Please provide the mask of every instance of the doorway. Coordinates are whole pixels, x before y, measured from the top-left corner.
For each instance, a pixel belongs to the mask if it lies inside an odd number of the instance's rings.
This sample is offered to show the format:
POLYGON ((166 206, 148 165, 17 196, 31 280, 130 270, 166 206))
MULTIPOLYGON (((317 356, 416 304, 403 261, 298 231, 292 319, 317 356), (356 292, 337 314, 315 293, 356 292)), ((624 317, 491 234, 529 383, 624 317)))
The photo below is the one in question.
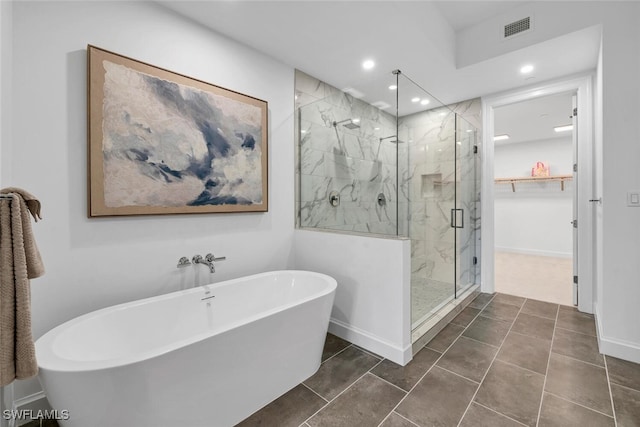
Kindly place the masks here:
POLYGON ((481 209, 482 226, 481 249, 483 256, 481 260, 482 280, 482 292, 495 293, 496 256, 495 251, 496 244, 495 211, 495 179, 500 177, 495 176, 495 114, 497 108, 547 96, 568 93, 576 93, 576 111, 579 118, 573 131, 576 137, 574 145, 577 149, 575 164, 578 172, 574 174, 573 186, 575 193, 576 218, 575 241, 578 245, 573 252, 576 263, 574 278, 574 294, 579 311, 593 314, 593 275, 594 245, 592 197, 593 151, 593 122, 592 73, 544 83, 531 87, 489 96, 483 98, 483 127, 482 166, 483 170, 482 189, 483 199, 481 209))
POLYGON ((574 305, 573 282, 574 250, 573 246, 574 192, 573 172, 574 156, 573 119, 574 91, 540 97, 494 108, 494 174, 496 178, 494 203, 495 225, 495 290, 499 292, 567 306, 574 305))

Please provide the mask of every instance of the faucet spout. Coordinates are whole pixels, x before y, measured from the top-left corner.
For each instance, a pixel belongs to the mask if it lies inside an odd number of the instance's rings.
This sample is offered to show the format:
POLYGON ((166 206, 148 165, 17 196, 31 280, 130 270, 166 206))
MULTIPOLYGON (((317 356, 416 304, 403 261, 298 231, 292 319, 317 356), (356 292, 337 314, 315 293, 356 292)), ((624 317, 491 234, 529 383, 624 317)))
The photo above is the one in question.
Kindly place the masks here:
POLYGON ((215 273, 215 269, 213 260, 210 260, 206 258, 204 258, 200 255, 196 255, 192 258, 192 262, 195 264, 203 264, 209 267, 211 273, 215 273))

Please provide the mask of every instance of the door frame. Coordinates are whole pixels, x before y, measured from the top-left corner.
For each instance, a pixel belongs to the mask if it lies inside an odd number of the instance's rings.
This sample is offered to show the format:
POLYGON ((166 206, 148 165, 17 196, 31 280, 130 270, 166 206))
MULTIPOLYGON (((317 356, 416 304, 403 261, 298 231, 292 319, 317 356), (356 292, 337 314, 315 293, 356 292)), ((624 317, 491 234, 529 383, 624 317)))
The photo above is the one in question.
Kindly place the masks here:
POLYGON ((495 228, 494 205, 495 198, 494 189, 494 108, 550 95, 571 92, 577 93, 578 123, 577 135, 578 153, 578 181, 574 188, 577 194, 578 227, 577 231, 578 245, 578 262, 579 292, 578 309, 583 312, 593 313, 594 291, 593 267, 594 263, 594 225, 593 204, 589 202, 593 193, 593 167, 594 163, 593 148, 593 102, 593 89, 594 73, 575 75, 534 85, 482 97, 483 134, 482 147, 481 215, 481 292, 495 293, 495 228))

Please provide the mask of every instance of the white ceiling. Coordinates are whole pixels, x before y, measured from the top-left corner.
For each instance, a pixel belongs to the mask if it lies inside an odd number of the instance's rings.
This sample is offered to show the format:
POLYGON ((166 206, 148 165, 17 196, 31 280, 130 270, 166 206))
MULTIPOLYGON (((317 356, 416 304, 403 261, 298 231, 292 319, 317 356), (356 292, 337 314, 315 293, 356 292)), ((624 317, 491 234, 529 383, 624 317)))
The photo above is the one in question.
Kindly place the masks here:
POLYGON ((459 31, 498 15, 523 4, 523 1, 506 1, 436 1, 435 3, 442 14, 454 31, 459 31))
POLYGON ((511 137, 505 141, 496 141, 496 145, 538 141, 559 138, 571 137, 571 132, 556 133, 553 128, 559 126, 572 124, 571 114, 572 110, 572 93, 547 96, 501 107, 494 108, 494 123, 495 135, 507 134, 511 137))
MULTIPOLYGON (((391 70, 399 69, 433 96, 446 104, 499 92, 595 68, 599 44, 599 30, 593 28, 580 31, 461 68, 455 66, 455 33, 529 1, 327 1, 323 0, 273 1, 160 1, 159 3, 197 22, 341 89, 352 88, 362 93, 362 99, 372 104, 381 101, 395 106, 395 92, 389 91, 388 86, 396 80, 391 70), (517 71, 522 63, 536 63, 536 71, 527 80, 517 71), (360 65, 365 58, 375 58, 376 68, 365 72, 360 65)), ((400 80, 401 115, 437 106, 439 102, 433 101, 426 107, 417 107, 408 100, 415 96, 424 97, 424 92, 406 80, 400 80)))

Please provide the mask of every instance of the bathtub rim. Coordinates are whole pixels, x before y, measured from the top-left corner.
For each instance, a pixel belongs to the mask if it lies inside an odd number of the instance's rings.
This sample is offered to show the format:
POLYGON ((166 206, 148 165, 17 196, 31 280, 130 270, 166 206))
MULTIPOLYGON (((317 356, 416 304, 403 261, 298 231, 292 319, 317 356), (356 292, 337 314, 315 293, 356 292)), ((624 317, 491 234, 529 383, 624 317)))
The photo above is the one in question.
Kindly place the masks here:
POLYGON ((37 362, 40 370, 54 372, 81 372, 96 371, 131 365, 162 356, 171 352, 187 346, 196 344, 213 336, 226 333, 234 329, 266 317, 271 316, 296 306, 304 304, 324 297, 335 292, 337 288, 337 280, 327 274, 304 270, 274 270, 240 277, 220 282, 202 285, 191 288, 117 304, 92 311, 66 321, 48 331, 35 341, 37 362), (293 274, 297 273, 307 276, 314 276, 323 279, 325 286, 322 290, 288 304, 278 306, 268 310, 260 311, 237 322, 232 322, 222 328, 207 331, 189 336, 184 339, 175 341, 146 351, 108 359, 92 360, 77 360, 60 357, 53 351, 53 346, 57 337, 68 328, 78 323, 101 315, 109 311, 122 310, 156 301, 170 299, 199 292, 205 288, 212 290, 220 287, 232 285, 245 280, 278 275, 280 273, 293 274))

